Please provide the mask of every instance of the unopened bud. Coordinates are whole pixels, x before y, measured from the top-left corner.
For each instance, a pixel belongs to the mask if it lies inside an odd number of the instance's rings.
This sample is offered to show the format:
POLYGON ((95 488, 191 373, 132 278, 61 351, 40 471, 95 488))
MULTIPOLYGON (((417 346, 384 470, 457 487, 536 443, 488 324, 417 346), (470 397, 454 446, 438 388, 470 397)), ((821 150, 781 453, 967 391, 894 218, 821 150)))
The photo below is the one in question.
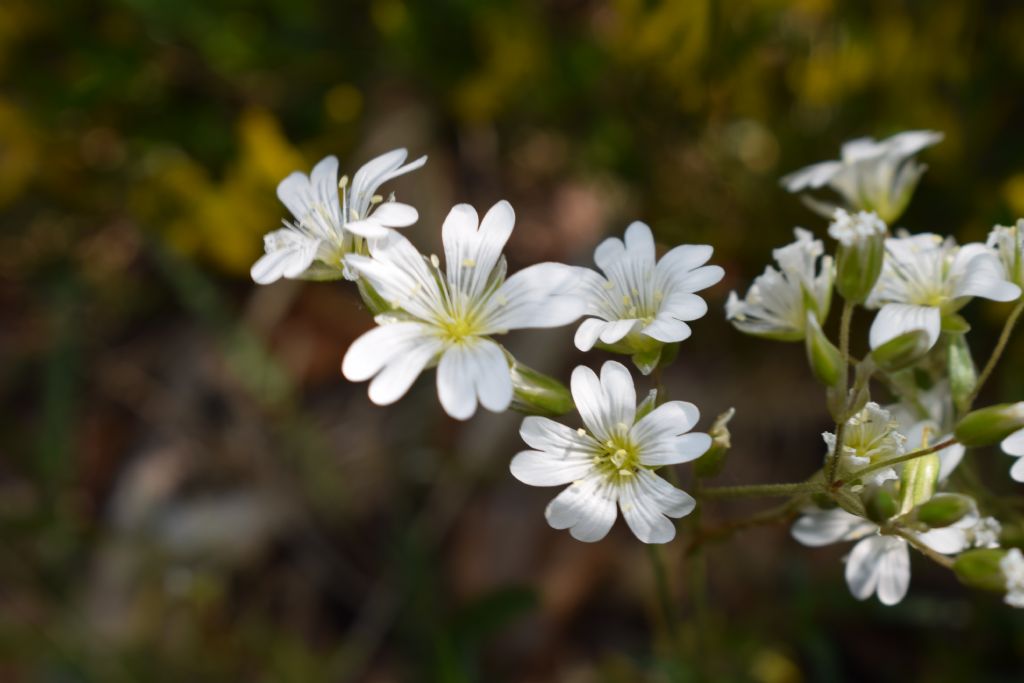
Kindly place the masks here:
POLYGON ((658 393, 657 389, 651 389, 643 400, 637 407, 635 419, 638 422, 657 407, 658 403, 658 393))
POLYGON ((833 216, 833 222, 829 228, 829 234, 839 241, 836 257, 836 274, 835 287, 848 302, 859 304, 865 301, 879 278, 884 260, 884 242, 887 226, 876 214, 867 212, 849 213, 842 209, 838 209, 833 216))
POLYGON ((1007 552, 1002 549, 974 549, 962 553, 954 559, 953 569, 958 579, 967 586, 1001 593, 1006 591, 1006 578, 1000 563, 1007 552))
POLYGON ((956 407, 962 411, 968 408, 968 403, 977 385, 977 375, 974 363, 964 334, 953 334, 949 336, 950 340, 947 351, 948 373, 951 393, 956 407))
POLYGON ((872 521, 880 525, 892 518, 898 512, 898 505, 896 497, 891 489, 885 486, 873 487, 870 492, 863 496, 866 516, 872 521))
POLYGON ((717 475, 724 465, 726 457, 731 446, 731 435, 727 425, 735 413, 735 408, 730 408, 718 416, 709 430, 708 433, 712 440, 711 448, 694 463, 694 470, 697 477, 711 477, 717 475))
POLYGON ((562 415, 571 411, 575 406, 569 389, 557 380, 534 370, 512 359, 510 372, 514 390, 512 408, 522 413, 553 416, 562 415))
POLYGON ((931 347, 931 341, 926 330, 915 329, 900 335, 886 342, 872 351, 870 356, 877 367, 886 372, 891 373, 911 366, 923 357, 931 347))
POLYGON ((1024 401, 1011 404, 1000 404, 991 406, 973 411, 960 420, 954 431, 954 435, 959 442, 968 447, 984 446, 996 443, 1013 433, 1024 427, 1024 401))
POLYGON ((806 317, 807 321, 805 343, 809 365, 818 381, 829 387, 836 386, 842 376, 844 360, 838 348, 825 336, 816 317, 812 312, 808 311, 806 317))
POLYGON ((935 489, 941 467, 941 461, 937 454, 932 453, 908 461, 903 468, 900 479, 900 495, 901 499, 899 513, 904 514, 921 504, 931 499, 935 489))
POLYGON ((940 493, 918 506, 914 511, 914 515, 918 521, 930 528, 946 527, 959 521, 966 515, 973 511, 976 507, 974 502, 971 498, 958 494, 940 493))

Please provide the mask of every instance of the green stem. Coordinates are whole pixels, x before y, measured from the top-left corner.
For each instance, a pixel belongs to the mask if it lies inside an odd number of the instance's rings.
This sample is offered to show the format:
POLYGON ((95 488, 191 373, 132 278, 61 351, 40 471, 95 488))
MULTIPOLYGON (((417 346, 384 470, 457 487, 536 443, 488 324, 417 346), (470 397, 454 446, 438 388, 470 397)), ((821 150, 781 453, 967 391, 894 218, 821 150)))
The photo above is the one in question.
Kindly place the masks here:
POLYGON ((840 385, 841 391, 841 399, 844 403, 835 428, 835 446, 828 459, 826 470, 826 480, 829 484, 833 484, 838 469, 839 451, 842 446, 845 427, 847 421, 849 377, 850 335, 853 313, 855 305, 848 301, 844 301, 840 322, 839 351, 844 360, 840 385))
POLYGON ((797 483, 771 484, 720 487, 705 488, 700 492, 701 498, 714 499, 760 497, 785 497, 805 493, 814 493, 822 491, 822 485, 818 482, 801 482, 797 483))
POLYGON ((978 378, 976 385, 967 402, 968 406, 972 404, 977 397, 985 383, 992 374, 1004 351, 1015 326, 1021 314, 1024 310, 1024 296, 1012 310, 1005 323, 996 346, 984 368, 978 378))
POLYGON ((647 544, 648 552, 655 580, 656 598, 661 611, 665 630, 665 636, 673 656, 677 655, 679 640, 679 627, 669 586, 668 577, 661 546, 653 544, 647 544))
POLYGON ((900 529, 895 529, 892 534, 905 539, 908 543, 928 558, 947 569, 952 569, 954 564, 952 559, 941 554, 929 547, 912 534, 900 529))
POLYGON ((906 454, 893 458, 877 462, 863 468, 850 473, 845 482, 835 482, 844 486, 852 484, 861 479, 866 475, 885 468, 937 452, 957 443, 956 438, 951 438, 944 441, 928 447, 916 450, 906 454))

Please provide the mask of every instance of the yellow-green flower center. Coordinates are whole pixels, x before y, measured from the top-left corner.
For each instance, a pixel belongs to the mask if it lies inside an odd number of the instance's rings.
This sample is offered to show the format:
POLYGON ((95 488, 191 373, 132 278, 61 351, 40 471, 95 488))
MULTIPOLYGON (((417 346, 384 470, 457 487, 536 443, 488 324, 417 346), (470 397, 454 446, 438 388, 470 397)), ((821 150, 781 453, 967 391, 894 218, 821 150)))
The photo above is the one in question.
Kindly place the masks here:
POLYGON ((629 438, 627 433, 628 429, 625 425, 618 425, 623 428, 618 430, 618 434, 610 438, 603 443, 601 449, 593 457, 593 464, 600 474, 617 481, 634 476, 638 468, 641 467, 638 450, 629 438))

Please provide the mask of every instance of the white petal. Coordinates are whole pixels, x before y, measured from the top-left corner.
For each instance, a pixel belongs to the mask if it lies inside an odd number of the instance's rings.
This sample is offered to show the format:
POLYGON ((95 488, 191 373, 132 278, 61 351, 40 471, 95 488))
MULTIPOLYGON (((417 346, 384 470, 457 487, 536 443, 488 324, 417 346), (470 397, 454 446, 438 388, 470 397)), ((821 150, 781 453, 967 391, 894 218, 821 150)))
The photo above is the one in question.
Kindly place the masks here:
POLYGON ((513 398, 513 388, 508 360, 499 345, 488 340, 482 340, 468 347, 477 394, 481 405, 493 412, 502 412, 508 408, 513 398))
POLYGON ((650 480, 654 480, 667 484, 656 475, 646 470, 638 470, 631 480, 628 480, 621 485, 619 503, 624 518, 630 528, 639 540, 646 543, 665 543, 672 540, 676 533, 674 524, 666 517, 661 508, 664 498, 671 496, 669 506, 676 509, 683 508, 688 502, 690 511, 695 503, 691 497, 671 485, 667 485, 671 492, 667 492, 650 480))
POLYGON ((631 375, 624 365, 615 361, 607 361, 602 366, 600 379, 603 391, 602 415, 609 429, 629 429, 634 424, 637 401, 634 383, 631 375))
POLYGON ((579 366, 573 370, 570 382, 571 392, 577 409, 586 427, 599 441, 604 442, 609 436, 603 416, 604 407, 603 402, 604 398, 602 386, 596 374, 589 367, 579 366))
POLYGON ((641 258, 643 261, 653 264, 655 260, 655 246, 653 236, 650 228, 644 223, 639 221, 635 221, 628 226, 625 232, 624 239, 626 250, 633 256, 641 258))
POLYGON ((625 254, 626 249, 624 243, 618 238, 612 237, 606 239, 599 244, 595 251, 594 258, 596 265, 607 274, 609 268, 618 259, 625 254))
POLYGON ((1013 480, 1019 482, 1024 482, 1024 458, 1019 458, 1013 465, 1010 470, 1010 475, 1013 480))
POLYGON ((404 236, 395 231, 389 231, 384 238, 370 242, 371 258, 353 254, 346 258, 346 263, 369 281, 384 300, 396 304, 405 311, 422 320, 433 320, 445 314, 444 298, 438 283, 424 258, 404 236))
POLYGON ((659 315, 656 319, 646 326, 641 329, 641 333, 664 343, 670 343, 684 340, 691 336, 692 330, 686 323, 668 316, 659 315))
POLYGON ((709 435, 702 433, 691 433, 667 438, 651 446, 647 447, 641 452, 640 459, 643 464, 650 466, 677 464, 693 461, 704 455, 712 445, 712 440, 709 435))
POLYGON ((418 219, 418 213, 415 208, 407 204, 393 201, 383 203, 371 214, 372 218, 380 224, 387 227, 396 228, 406 227, 415 223, 418 219))
POLYGON ((568 324, 579 318, 585 311, 586 302, 577 291, 581 272, 585 269, 549 262, 532 265, 514 274, 506 280, 488 302, 485 326, 489 333, 504 332, 511 329, 522 329, 556 327, 568 324))
POLYGON ((524 483, 533 486, 553 486, 567 484, 584 477, 593 469, 592 456, 584 455, 561 458, 549 452, 529 451, 522 451, 513 458, 510 464, 510 471, 515 478, 524 483))
POLYGON ((350 208, 356 211, 358 215, 364 215, 370 205, 370 201, 381 185, 389 180, 422 167, 427 160, 424 156, 403 166, 402 164, 407 156, 407 150, 400 148, 383 154, 369 161, 358 170, 353 178, 350 194, 351 203, 350 208))
MULTIPOLYGON (((979 253, 969 260, 963 277, 958 281, 954 291, 955 297, 972 296, 1003 302, 1013 301, 1020 297, 1021 291, 1019 287, 1005 279, 1004 270, 998 258, 993 253, 979 253)), ((967 250, 966 245, 961 251, 967 250)))
POLYGON ((959 528, 955 526, 950 526, 931 530, 918 534, 919 540, 937 552, 949 555, 956 554, 966 549, 971 545, 963 528, 959 528))
POLYGON ((934 346, 938 338, 941 327, 941 314, 939 309, 935 307, 891 303, 883 306, 876 316, 869 333, 871 349, 875 349, 891 339, 910 331, 919 329, 924 331, 928 334, 929 346, 934 346))
POLYGON ((472 375, 470 355, 463 345, 455 345, 445 350, 439 363, 436 380, 439 399, 444 409, 451 417, 461 420, 467 420, 475 413, 477 401, 475 379, 472 375))
POLYGON ((585 352, 591 350, 596 343, 606 324, 605 321, 594 318, 588 318, 581 323, 575 334, 574 343, 578 349, 585 352))
POLYGON ((886 548, 886 539, 880 536, 872 536, 862 540, 855 545, 846 561, 845 576, 849 588, 854 597, 860 600, 866 600, 874 593, 879 582, 880 568, 883 554, 886 548))
POLYGON ((625 338, 637 323, 635 319, 628 319, 609 322, 604 328, 600 335, 600 340, 607 344, 613 344, 625 338))
POLYGON ((1003 451, 1010 455, 1017 456, 1024 456, 1024 428, 1013 433, 1002 441, 1000 445, 1003 451))
POLYGON ((605 537, 616 519, 616 500, 615 493, 600 476, 591 476, 571 485, 550 502, 545 512, 545 516, 549 524, 556 529, 569 529, 572 536, 578 540, 586 542, 594 542, 605 537))
POLYGON ((560 455, 570 452, 592 455, 595 451, 597 444, 592 438, 556 421, 540 416, 529 416, 524 419, 520 429, 520 435, 526 444, 534 449, 560 455))
POLYGON ((710 437, 704 434, 686 434, 696 423, 699 418, 699 410, 693 404, 680 401, 672 401, 659 406, 641 419, 630 431, 630 436, 638 446, 643 464, 652 466, 685 462, 693 460, 704 454, 710 446, 710 437))
POLYGON ((342 374, 350 381, 364 381, 375 375, 385 366, 397 357, 406 353, 413 348, 425 342, 429 343, 430 336, 426 327, 418 323, 410 322, 398 322, 379 326, 370 330, 358 338, 347 350, 342 363, 342 374))
POLYGON ((812 547, 818 547, 846 540, 851 540, 876 530, 877 526, 839 508, 829 510, 816 510, 806 514, 796 521, 791 530, 792 536, 801 544, 812 547))
POLYGON ((497 412, 505 410, 511 402, 513 392, 508 364, 501 349, 493 342, 486 340, 478 340, 472 343, 454 345, 444 352, 438 367, 437 388, 440 401, 446 412, 455 419, 468 420, 475 412, 478 399, 485 408, 497 412))
POLYGON ((966 451, 965 447, 959 444, 954 444, 942 450, 937 453, 940 459, 939 482, 946 480, 959 464, 962 460, 966 451))
POLYGON ((683 276, 676 276, 673 281, 674 286, 688 292, 696 292, 707 288, 717 283, 723 279, 725 271, 719 266, 713 265, 699 267, 683 276))
POLYGON ((820 188, 829 182, 837 172, 843 168, 843 164, 838 161, 826 161, 809 166, 784 176, 779 182, 790 192, 797 192, 807 188, 820 188))
POLYGON ((369 240, 374 240, 386 237, 390 231, 390 229, 378 221, 374 215, 368 218, 360 220, 350 221, 344 224, 344 229, 354 234, 369 240))
POLYGON ((885 542, 885 546, 880 558, 878 566, 878 584, 877 591, 880 602, 885 605, 890 606, 897 604, 904 598, 909 587, 911 573, 908 544, 902 539, 890 537, 881 537, 885 542))
POLYGON ((680 245, 667 252, 657 263, 656 270, 668 277, 684 274, 701 266, 709 260, 713 253, 713 248, 708 245, 680 245))
POLYGON ((410 348, 404 353, 397 356, 376 375, 370 384, 368 393, 370 400, 378 405, 390 405, 403 396, 426 366, 431 362, 440 350, 441 344, 440 340, 428 338, 410 348))

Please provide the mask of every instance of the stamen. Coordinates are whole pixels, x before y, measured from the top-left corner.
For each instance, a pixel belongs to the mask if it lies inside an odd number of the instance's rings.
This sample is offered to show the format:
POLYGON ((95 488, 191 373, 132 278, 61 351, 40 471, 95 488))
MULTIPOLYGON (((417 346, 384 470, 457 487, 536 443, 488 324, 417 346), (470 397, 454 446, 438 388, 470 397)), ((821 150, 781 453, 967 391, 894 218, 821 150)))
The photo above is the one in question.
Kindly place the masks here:
POLYGON ((586 436, 587 432, 584 428, 581 427, 576 430, 579 435, 582 436, 586 436))
POLYGON ((373 195, 371 198, 371 205, 374 205, 383 202, 383 197, 380 195, 373 195))
POLYGON ((467 268, 471 268, 475 267, 476 263, 474 259, 470 258, 466 258, 462 261, 462 265, 467 268))
POLYGON ((430 262, 434 268, 439 268, 440 263, 439 258, 436 254, 431 254, 429 258, 430 258, 430 262))
POLYGON ((339 180, 338 185, 339 189, 344 190, 347 186, 349 182, 349 178, 347 175, 343 175, 339 180))

